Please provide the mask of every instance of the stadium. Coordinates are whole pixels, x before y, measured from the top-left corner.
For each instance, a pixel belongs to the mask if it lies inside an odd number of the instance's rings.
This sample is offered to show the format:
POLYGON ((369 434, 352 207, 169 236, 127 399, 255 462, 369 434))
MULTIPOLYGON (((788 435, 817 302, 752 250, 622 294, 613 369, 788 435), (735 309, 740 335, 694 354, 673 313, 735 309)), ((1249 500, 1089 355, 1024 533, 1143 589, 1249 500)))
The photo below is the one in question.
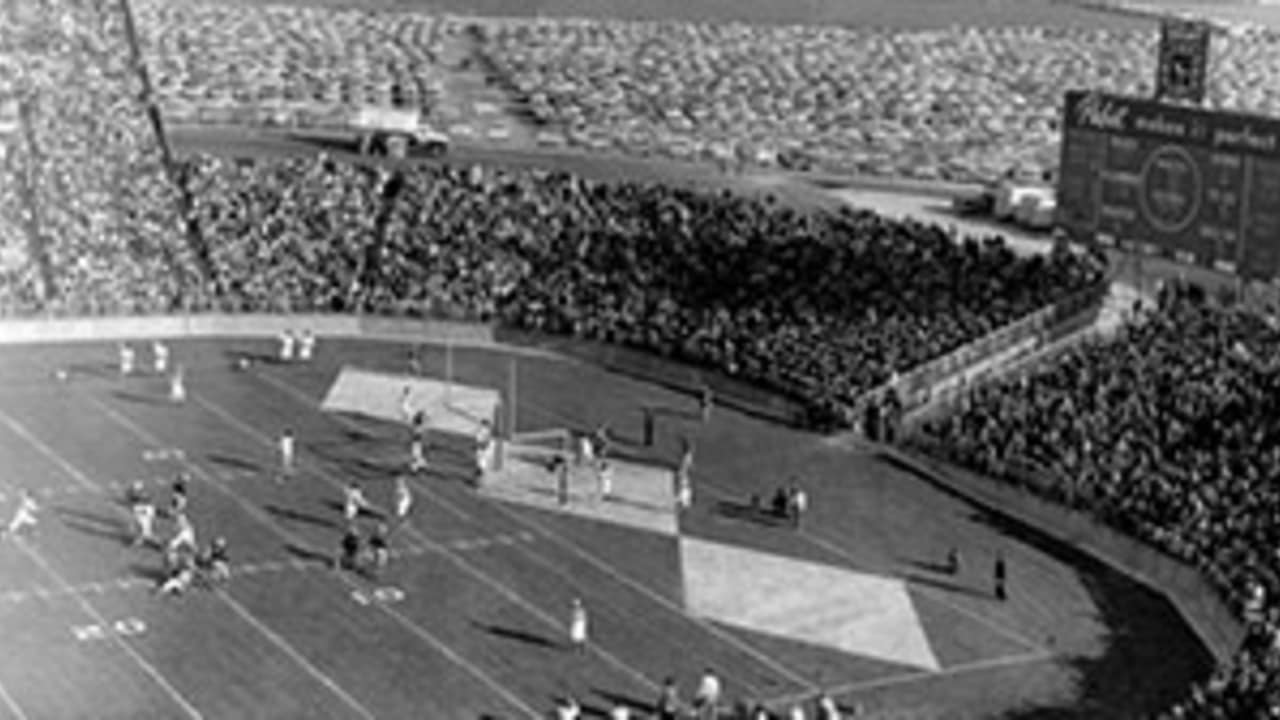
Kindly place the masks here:
POLYGON ((0 14, 0 718, 432 718, 1272 718, 1280 715, 1280 551, 1275 476, 1280 463, 1275 277, 1280 276, 1279 43, 1271 6, 1059 2, 841 3, 307 2, 21 0, 0 14))

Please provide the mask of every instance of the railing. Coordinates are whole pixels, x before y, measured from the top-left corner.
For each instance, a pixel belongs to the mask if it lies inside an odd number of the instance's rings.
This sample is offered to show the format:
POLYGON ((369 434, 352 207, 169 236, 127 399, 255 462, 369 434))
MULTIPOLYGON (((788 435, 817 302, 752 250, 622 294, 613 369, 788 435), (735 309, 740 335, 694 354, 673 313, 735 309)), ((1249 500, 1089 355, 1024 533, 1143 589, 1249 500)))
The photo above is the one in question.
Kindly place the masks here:
POLYGON ((854 409, 855 417, 862 417, 862 410, 872 403, 882 402, 891 391, 896 392, 906 414, 934 401, 937 396, 952 393, 957 385, 961 387, 971 379, 967 372, 985 361, 998 360, 1006 353, 1021 355, 1031 352, 1062 327, 1077 322, 1081 317, 1097 311, 1110 283, 1109 279, 1002 327, 943 356, 902 374, 896 381, 889 381, 863 394, 854 409))

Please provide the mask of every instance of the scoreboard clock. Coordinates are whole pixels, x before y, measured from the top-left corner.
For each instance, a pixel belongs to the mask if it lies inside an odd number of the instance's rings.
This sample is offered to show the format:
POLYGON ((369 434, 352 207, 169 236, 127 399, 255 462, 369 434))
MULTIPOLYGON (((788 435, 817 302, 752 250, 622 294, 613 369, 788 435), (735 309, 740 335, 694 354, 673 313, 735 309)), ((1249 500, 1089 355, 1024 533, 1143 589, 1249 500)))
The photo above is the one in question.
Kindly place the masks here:
POLYGON ((1150 100, 1089 92, 1068 92, 1064 104, 1063 137, 1057 198, 1059 227, 1077 242, 1149 247, 1179 259, 1214 266, 1253 278, 1272 279, 1280 277, 1280 121, 1268 118, 1169 105, 1150 100))

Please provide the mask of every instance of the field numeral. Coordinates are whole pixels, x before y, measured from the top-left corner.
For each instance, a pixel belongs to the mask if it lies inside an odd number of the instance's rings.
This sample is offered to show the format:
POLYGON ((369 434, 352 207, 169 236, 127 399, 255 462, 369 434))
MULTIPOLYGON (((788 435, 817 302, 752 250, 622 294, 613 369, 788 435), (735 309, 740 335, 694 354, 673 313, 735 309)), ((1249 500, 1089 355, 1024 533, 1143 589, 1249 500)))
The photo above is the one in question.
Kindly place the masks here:
POLYGON ((398 603, 404 600, 406 594, 400 588, 392 586, 382 586, 368 592, 361 590, 356 590, 351 593, 352 600, 361 605, 367 606, 373 603, 388 604, 398 603))
POLYGON ((125 637, 137 636, 147 631, 146 624, 138 618, 131 617, 116 621, 106 626, 99 624, 93 624, 74 626, 70 629, 75 639, 80 642, 98 641, 106 639, 110 633, 125 637))
POLYGON ((143 451, 142 455, 144 462, 157 462, 169 460, 175 460, 180 461, 185 459, 185 452, 177 448, 162 448, 158 449, 148 449, 143 451))

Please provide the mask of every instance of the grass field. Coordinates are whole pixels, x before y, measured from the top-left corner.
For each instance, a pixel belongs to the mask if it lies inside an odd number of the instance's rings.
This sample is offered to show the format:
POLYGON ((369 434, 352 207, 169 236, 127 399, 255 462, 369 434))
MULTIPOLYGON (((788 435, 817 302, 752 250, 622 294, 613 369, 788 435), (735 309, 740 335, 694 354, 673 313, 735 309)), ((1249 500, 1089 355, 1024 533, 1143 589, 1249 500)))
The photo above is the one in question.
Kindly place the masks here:
MULTIPOLYGON (((375 505, 386 507, 390 482, 406 455, 402 428, 319 411, 318 403, 342 365, 399 370, 404 348, 370 343, 327 342, 311 366, 258 364, 245 373, 230 368, 236 352, 270 353, 270 343, 253 341, 192 342, 177 344, 174 357, 188 366, 189 402, 179 407, 165 402, 166 381, 157 377, 117 378, 109 345, 10 348, 0 352, 0 505, 7 516, 19 489, 32 490, 43 507, 39 528, 29 539, 0 541, 0 718, 540 718, 564 691, 575 693, 593 718, 619 698, 644 708, 668 673, 688 692, 704 666, 717 668, 731 696, 783 700, 828 687, 875 717, 1099 717, 1128 717, 1160 705, 1208 667, 1208 659, 1166 603, 1123 577, 1008 524, 878 459, 873 450, 806 435, 719 410, 706 425, 688 417, 694 400, 560 360, 523 356, 516 366, 518 428, 589 427, 609 420, 625 455, 653 462, 674 460, 681 434, 697 442, 696 506, 680 519, 680 539, 485 499, 463 481, 466 449, 460 439, 433 438, 433 473, 414 481, 418 499, 412 524, 391 537, 396 556, 378 580, 326 568, 340 538, 339 488, 360 478, 375 505), (690 538, 902 580, 940 668, 924 670, 729 626, 684 611, 680 543, 690 538), (164 499, 169 480, 184 469, 195 477, 190 510, 202 544, 217 533, 230 539, 234 571, 226 588, 164 599, 152 593, 161 561, 154 550, 131 548, 123 490, 134 479, 144 480, 164 499), (753 520, 733 510, 751 493, 767 494, 791 473, 801 473, 813 506, 802 531, 753 520), (274 438, 288 424, 298 433, 302 476, 283 484, 274 483, 274 438), (593 650, 579 657, 564 647, 569 602, 582 597, 592 616, 593 650), (1010 560, 1012 597, 1003 604, 990 597, 990 563, 997 548, 1010 560), (666 405, 654 449, 637 448, 641 403, 666 405), (952 543, 964 552, 965 570, 951 577, 933 567, 952 543), (68 383, 51 377, 56 366, 73 369, 68 383)), ((458 350, 452 363, 457 381, 507 391, 511 360, 498 351, 458 350)), ((444 351, 435 350, 428 373, 444 374, 444 351)))

